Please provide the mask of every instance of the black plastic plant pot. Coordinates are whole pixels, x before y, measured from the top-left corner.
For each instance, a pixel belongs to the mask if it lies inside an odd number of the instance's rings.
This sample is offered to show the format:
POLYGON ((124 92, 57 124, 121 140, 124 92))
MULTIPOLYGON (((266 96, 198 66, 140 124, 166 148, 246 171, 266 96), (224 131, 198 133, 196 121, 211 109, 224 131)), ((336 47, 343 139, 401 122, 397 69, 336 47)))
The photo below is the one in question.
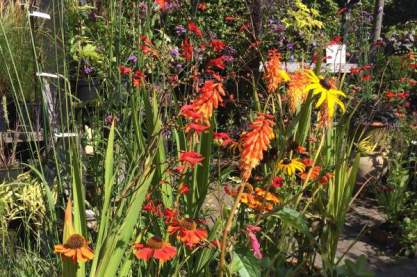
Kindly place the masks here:
POLYGON ((22 168, 18 166, 13 166, 15 167, 8 167, 0 168, 0 183, 7 181, 14 180, 16 179, 19 174, 23 173, 23 168, 22 168))
POLYGON ((83 102, 90 102, 96 100, 98 97, 99 85, 100 83, 98 79, 79 79, 77 83, 77 91, 76 95, 79 100, 83 102))

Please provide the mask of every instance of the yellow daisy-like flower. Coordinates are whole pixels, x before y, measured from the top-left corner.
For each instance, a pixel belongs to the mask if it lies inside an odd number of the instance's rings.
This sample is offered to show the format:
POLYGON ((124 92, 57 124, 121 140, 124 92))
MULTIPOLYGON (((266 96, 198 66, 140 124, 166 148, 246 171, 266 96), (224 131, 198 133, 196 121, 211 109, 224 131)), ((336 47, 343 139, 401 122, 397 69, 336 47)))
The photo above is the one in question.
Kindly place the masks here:
POLYGON ((344 113, 345 109, 344 103, 337 97, 339 96, 346 97, 345 93, 340 90, 336 89, 333 83, 332 83, 320 76, 318 76, 310 69, 307 74, 310 81, 310 83, 304 88, 308 91, 312 91, 314 95, 320 94, 320 97, 315 106, 316 108, 320 107, 326 100, 327 105, 328 113, 329 118, 333 118, 335 111, 335 106, 337 105, 341 108, 344 113))
POLYGON ((289 160, 290 159, 283 159, 285 160, 281 160, 277 165, 278 169, 290 176, 294 175, 297 171, 302 172, 304 172, 305 168, 305 166, 302 162, 297 159, 293 159, 289 160))

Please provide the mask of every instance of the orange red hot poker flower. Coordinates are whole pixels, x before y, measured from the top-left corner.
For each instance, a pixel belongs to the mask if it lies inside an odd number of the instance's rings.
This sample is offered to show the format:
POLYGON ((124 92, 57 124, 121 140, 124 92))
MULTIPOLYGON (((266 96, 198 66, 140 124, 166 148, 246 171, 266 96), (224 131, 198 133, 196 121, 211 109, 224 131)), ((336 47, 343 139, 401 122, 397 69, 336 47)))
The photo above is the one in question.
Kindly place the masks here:
POLYGON ((213 114, 214 109, 217 109, 219 105, 223 102, 223 96, 225 96, 225 92, 222 83, 211 80, 207 80, 199 90, 199 95, 190 105, 186 105, 181 108, 180 114, 187 118, 195 121, 196 123, 205 124, 209 126, 209 122, 213 114))
POLYGON ((265 72, 264 77, 267 84, 267 90, 270 94, 276 91, 281 83, 289 81, 289 77, 285 70, 281 70, 281 56, 279 52, 275 49, 271 50, 270 49, 268 56, 268 60, 265 66, 265 72))
POLYGON ((272 115, 264 114, 260 113, 256 119, 250 124, 250 131, 242 134, 241 139, 241 149, 242 147, 240 162, 240 166, 242 178, 245 182, 250 178, 251 172, 260 162, 263 158, 263 152, 267 150, 270 144, 270 140, 274 138, 273 126, 275 125, 272 115))

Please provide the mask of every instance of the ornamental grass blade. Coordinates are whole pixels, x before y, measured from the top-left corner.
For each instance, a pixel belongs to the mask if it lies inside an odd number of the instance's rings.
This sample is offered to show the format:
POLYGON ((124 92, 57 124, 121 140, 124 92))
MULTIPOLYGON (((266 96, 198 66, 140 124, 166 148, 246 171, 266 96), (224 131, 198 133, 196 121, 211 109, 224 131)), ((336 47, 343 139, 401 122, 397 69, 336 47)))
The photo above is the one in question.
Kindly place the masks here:
POLYGON ((96 269, 100 251, 103 243, 103 239, 106 235, 108 228, 110 214, 109 210, 111 199, 113 183, 114 183, 114 175, 113 171, 114 163, 114 147, 115 127, 115 123, 113 120, 111 127, 109 135, 108 142, 104 164, 104 199, 99 226, 99 231, 97 241, 95 247, 96 254, 93 261, 92 265, 91 272, 95 272, 96 269))
POLYGON ((136 183, 137 189, 134 193, 131 199, 125 216, 120 225, 116 226, 112 229, 111 237, 106 242, 104 247, 105 251, 99 265, 96 274, 93 276, 115 276, 122 262, 124 255, 131 255, 130 243, 133 241, 135 227, 140 216, 141 209, 149 188, 152 182, 155 172, 151 162, 153 158, 146 160, 144 172, 141 175, 138 182, 136 183))

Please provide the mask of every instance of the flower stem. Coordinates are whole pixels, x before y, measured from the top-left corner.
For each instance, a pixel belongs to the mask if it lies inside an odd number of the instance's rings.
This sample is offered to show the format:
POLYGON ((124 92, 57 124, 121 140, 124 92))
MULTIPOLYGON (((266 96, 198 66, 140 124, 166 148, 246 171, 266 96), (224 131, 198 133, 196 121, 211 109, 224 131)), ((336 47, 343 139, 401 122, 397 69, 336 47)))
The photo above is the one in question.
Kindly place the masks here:
POLYGON ((236 197, 233 205, 226 223, 225 227, 223 231, 223 236, 222 238, 220 251, 221 251, 220 255, 219 274, 220 277, 223 277, 224 270, 225 264, 226 249, 227 237, 232 225, 235 212, 238 207, 240 200, 241 197, 246 184, 246 182, 244 182, 240 184, 238 193, 236 197))

